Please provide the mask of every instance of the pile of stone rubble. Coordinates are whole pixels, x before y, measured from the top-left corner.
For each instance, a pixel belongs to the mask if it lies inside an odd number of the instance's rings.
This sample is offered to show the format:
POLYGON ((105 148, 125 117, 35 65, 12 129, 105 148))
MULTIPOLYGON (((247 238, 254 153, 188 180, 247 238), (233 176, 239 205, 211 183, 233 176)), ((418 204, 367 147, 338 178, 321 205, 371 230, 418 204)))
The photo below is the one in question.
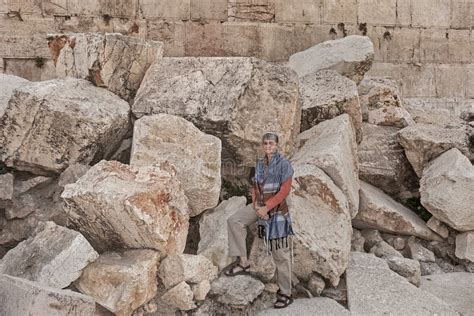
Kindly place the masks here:
POLYGON ((295 303, 279 313, 312 314, 317 310, 322 314, 431 314, 454 315, 474 313, 474 102, 437 99, 402 99, 396 82, 388 78, 364 76, 373 63, 373 45, 366 36, 352 36, 320 44, 292 56, 285 65, 246 57, 163 57, 162 43, 113 34, 52 34, 48 38, 58 78, 35 83, 8 74, 0 76, 0 314, 65 315, 166 315, 178 313, 278 315, 271 307, 276 289, 275 266, 253 229, 248 251, 252 265, 251 276, 226 277, 219 274, 231 260, 227 255, 227 218, 250 201, 232 192, 235 185, 247 187, 250 173, 260 147, 260 136, 270 129, 280 134, 280 147, 295 169, 289 203, 295 229, 293 272, 295 303))

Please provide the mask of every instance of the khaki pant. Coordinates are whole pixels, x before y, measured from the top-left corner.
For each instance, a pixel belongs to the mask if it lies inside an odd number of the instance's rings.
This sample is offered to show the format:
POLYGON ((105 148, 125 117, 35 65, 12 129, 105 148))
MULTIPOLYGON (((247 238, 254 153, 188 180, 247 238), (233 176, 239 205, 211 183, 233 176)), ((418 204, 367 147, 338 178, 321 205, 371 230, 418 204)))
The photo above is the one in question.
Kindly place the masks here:
MULTIPOLYGON (((229 251, 229 256, 247 256, 246 243, 246 238, 247 232, 246 227, 256 222, 258 218, 251 202, 250 204, 241 209, 236 212, 227 220, 229 251)), ((291 265, 290 250, 287 246, 286 248, 280 248, 277 250, 274 249, 271 253, 276 266, 278 284, 282 293, 287 295, 291 295, 291 265)))

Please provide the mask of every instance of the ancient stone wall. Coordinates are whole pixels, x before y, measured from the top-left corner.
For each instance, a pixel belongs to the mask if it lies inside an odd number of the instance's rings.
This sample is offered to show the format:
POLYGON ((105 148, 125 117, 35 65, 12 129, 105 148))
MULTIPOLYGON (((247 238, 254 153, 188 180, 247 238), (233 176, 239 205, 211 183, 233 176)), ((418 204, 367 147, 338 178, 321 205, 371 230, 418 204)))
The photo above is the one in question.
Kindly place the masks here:
POLYGON ((164 41, 166 56, 254 56, 273 61, 286 61, 290 54, 303 50, 323 41, 354 34, 365 34, 371 38, 375 47, 375 62, 368 75, 391 76, 399 80, 403 97, 447 97, 474 98, 474 35, 472 29, 474 25, 474 0, 128 0, 0 0, 0 72, 15 74, 33 80, 44 80, 54 76, 53 67, 46 39, 46 33, 79 32, 117 32, 164 41))

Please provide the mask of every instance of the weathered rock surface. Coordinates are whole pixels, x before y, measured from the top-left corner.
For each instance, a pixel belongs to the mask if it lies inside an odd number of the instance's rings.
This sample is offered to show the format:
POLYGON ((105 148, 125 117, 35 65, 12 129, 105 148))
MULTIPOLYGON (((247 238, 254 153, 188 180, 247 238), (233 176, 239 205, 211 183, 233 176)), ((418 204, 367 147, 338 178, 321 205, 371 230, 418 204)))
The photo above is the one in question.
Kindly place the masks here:
POLYGON ((3 274, 0 274, 0 315, 51 315, 64 316, 68 315, 81 316, 95 315, 95 303, 93 299, 85 295, 68 290, 60 290, 55 288, 49 287, 37 282, 33 282, 28 280, 3 274))
POLYGON ((463 113, 469 112, 474 110, 474 103, 472 99, 452 98, 403 98, 403 107, 409 112, 416 123, 425 124, 434 124, 443 127, 458 127, 464 123, 461 117, 463 113))
POLYGON ((76 182, 79 178, 83 176, 90 168, 90 166, 89 165, 79 164, 72 164, 67 167, 61 174, 59 178, 58 185, 63 188, 68 184, 76 182))
POLYGON ((456 247, 455 254, 457 258, 471 260, 469 261, 474 262, 474 231, 468 231, 470 232, 466 232, 456 235, 456 247))
POLYGON ((83 293, 93 298, 98 303, 117 315, 131 315, 134 310, 151 299, 156 295, 157 287, 156 278, 159 256, 157 252, 152 250, 129 250, 122 253, 108 252, 101 254, 97 260, 86 267, 81 276, 75 283, 76 287, 83 293))
POLYGON ((443 301, 435 296, 418 288, 410 283, 403 277, 390 270, 386 262, 372 255, 358 252, 352 252, 349 266, 346 272, 346 276, 348 296, 348 306, 352 315, 385 314, 410 315, 430 315, 434 314, 453 315, 459 315, 456 311, 443 301))
POLYGON ((363 78, 365 73, 371 68, 374 57, 374 49, 372 41, 367 36, 351 35, 341 39, 325 41, 306 50, 297 53, 290 56, 289 61, 289 65, 300 77, 326 69, 332 69, 353 80, 358 84, 363 78))
POLYGON ((434 216, 431 216, 429 220, 426 223, 427 226, 432 230, 442 237, 445 238, 447 238, 449 234, 449 230, 447 226, 447 225, 440 221, 434 216))
POLYGON ((11 201, 13 197, 14 189, 14 175, 10 173, 0 174, 0 205, 3 205, 11 201))
POLYGON ((400 143, 404 148, 407 158, 413 167, 418 176, 421 177, 424 168, 428 162, 434 159, 444 152, 452 148, 457 148, 470 159, 472 153, 470 151, 467 130, 464 128, 444 128, 436 125, 428 124, 416 124, 407 127, 399 131, 398 136, 400 143))
POLYGON ((164 285, 168 289, 184 281, 190 283, 199 283, 204 280, 213 281, 217 276, 218 269, 209 259, 202 255, 182 254, 178 254, 176 255, 170 255, 163 260, 160 265, 158 274, 164 285))
POLYGON ((390 107, 400 107, 401 103, 400 94, 397 82, 392 79, 384 77, 364 76, 364 77, 357 87, 361 106, 369 111, 371 110, 390 107))
POLYGON ((292 192, 287 199, 290 209, 297 210, 291 214, 295 232, 294 241, 294 261, 292 269, 297 277, 307 281, 315 271, 329 280, 334 286, 338 284, 340 277, 347 267, 351 245, 351 235, 352 231, 350 214, 347 200, 343 193, 323 171, 311 164, 303 157, 297 160, 293 160, 292 164, 295 171, 292 192))
POLYGON ((362 132, 361 127, 362 121, 362 117, 356 85, 353 81, 341 75, 333 70, 323 70, 313 74, 309 74, 300 79, 300 92, 302 103, 301 131, 307 130, 321 122, 345 113, 349 114, 355 129, 358 141, 362 140, 362 132))
POLYGON ((358 147, 359 177, 363 180, 390 194, 399 194, 408 191, 413 191, 417 184, 417 177, 406 157, 403 148, 398 142, 396 134, 399 129, 395 127, 387 126, 379 126, 363 122, 362 127, 363 138, 358 147))
POLYGON ((369 252, 374 254, 378 257, 385 258, 394 257, 403 258, 403 255, 395 249, 388 243, 384 241, 380 242, 379 242, 372 246, 369 250, 369 252))
POLYGON ((417 241, 415 237, 410 237, 407 242, 407 246, 408 254, 409 257, 416 260, 426 262, 435 262, 435 258, 434 253, 430 250, 424 247, 421 243, 417 241))
POLYGON ((221 277, 211 283, 211 294, 216 295, 216 300, 221 303, 225 304, 241 306, 252 302, 264 291, 264 284, 250 276, 242 275, 231 277, 221 277))
POLYGON ((127 36, 117 33, 73 33, 69 34, 56 34, 48 36, 48 43, 56 68, 57 78, 72 77, 89 80, 97 86, 106 88, 127 101, 132 101, 148 68, 157 59, 161 59, 163 54, 163 44, 159 42, 148 40, 138 37, 127 36))
POLYGON ((384 126, 394 126, 399 128, 403 128, 415 124, 415 122, 410 115, 404 108, 400 107, 388 106, 390 107, 378 108, 380 109, 369 110, 367 122, 372 124, 384 126))
POLYGON ((276 270, 276 266, 273 259, 272 255, 267 253, 267 248, 264 243, 262 239, 255 236, 255 237, 250 248, 249 260, 250 266, 249 272, 255 275, 261 280, 265 282, 271 281, 275 274, 276 270))
POLYGON ((174 165, 177 171, 177 175, 189 200, 190 216, 195 216, 207 209, 215 207, 218 203, 221 185, 221 141, 217 137, 203 133, 191 123, 180 117, 166 114, 156 114, 158 115, 145 116, 135 121, 130 163, 131 166, 143 166, 168 161, 174 165))
POLYGON ((474 197, 474 168, 468 158, 463 155, 458 149, 453 148, 443 154, 437 158, 423 171, 423 175, 420 181, 420 198, 421 203, 433 216, 457 230, 462 231, 474 230, 474 197))
POLYGON ((176 170, 171 164, 167 163, 145 167, 131 167, 115 161, 102 161, 95 165, 82 177, 75 183, 66 185, 61 197, 65 200, 71 225, 84 234, 95 248, 100 251, 130 248, 150 248, 159 251, 161 256, 168 254, 182 253, 185 247, 189 223, 189 209, 187 205, 187 199, 176 176, 176 170))
POLYGON ((255 152, 260 149, 262 135, 270 129, 280 135, 280 149, 287 155, 293 152, 294 143, 300 127, 301 111, 297 76, 292 70, 282 65, 267 62, 253 58, 235 57, 203 58, 186 57, 184 58, 163 58, 152 65, 148 71, 138 92, 131 111, 138 117, 159 113, 165 113, 184 117, 204 132, 212 134, 220 138, 223 146, 222 158, 230 159, 245 166, 253 167, 255 163, 255 152), (272 120, 267 119, 271 116, 272 120))
POLYGON ((305 299, 296 299, 291 305, 284 309, 270 309, 262 311, 258 315, 264 316, 283 315, 313 315, 316 313, 320 315, 336 315, 347 316, 351 313, 341 305, 334 300, 326 297, 314 297, 316 298, 305 299))
POLYGON ((474 296, 474 274, 465 272, 456 272, 452 273, 448 273, 426 276, 421 277, 421 283, 419 288, 436 296, 448 304, 462 315, 472 315, 474 310, 474 300, 472 299, 474 296))
POLYGON ((171 305, 181 310, 185 311, 190 310, 195 308, 196 306, 193 300, 193 292, 191 288, 187 283, 183 281, 173 287, 164 294, 161 299, 167 302, 171 305))
POLYGON ((352 217, 356 216, 359 206, 359 189, 357 148, 353 126, 349 117, 346 113, 333 119, 322 122, 316 126, 298 135, 298 139, 300 148, 292 157, 293 161, 307 164, 311 164, 321 169, 329 175, 334 182, 345 194, 349 203, 350 212, 352 217))
POLYGON ((385 258, 391 270, 406 278, 409 282, 417 286, 419 285, 421 276, 420 263, 416 260, 400 257, 389 257, 385 258))
POLYGON ((91 262, 97 259, 98 255, 85 238, 80 233, 58 225, 52 222, 47 222, 43 225, 41 225, 36 234, 19 244, 7 253, 0 262, 0 273, 23 278, 41 283, 48 286, 61 289, 66 287, 80 276, 84 268, 91 262))
POLYGON ((361 181, 360 198, 360 202, 359 211, 356 216, 352 221, 354 227, 361 229, 368 228, 376 229, 381 231, 395 233, 405 235, 414 235, 429 240, 441 240, 441 238, 427 227, 426 223, 412 211, 401 204, 397 202, 387 195, 381 190, 367 183, 361 181))
POLYGON ((228 244, 227 219, 231 216, 238 210, 246 206, 246 198, 241 196, 239 197, 233 197, 220 203, 217 207, 212 210, 205 212, 200 220, 199 225, 200 239, 197 253, 206 257, 210 260, 221 270, 232 262, 232 258, 228 256, 228 244))
POLYGON ((15 76, 1 73, 0 76, 0 85, 3 89, 0 89, 0 118, 3 116, 4 112, 8 105, 8 103, 15 89, 20 87, 29 83, 29 81, 23 78, 15 76))
POLYGON ((77 163, 89 164, 109 155, 120 143, 122 137, 128 129, 129 119, 129 104, 110 92, 96 87, 84 80, 69 78, 64 80, 54 80, 31 83, 16 89, 1 120, 2 129, 0 135, 0 160, 4 161, 7 166, 37 174, 60 173, 70 164, 77 163))

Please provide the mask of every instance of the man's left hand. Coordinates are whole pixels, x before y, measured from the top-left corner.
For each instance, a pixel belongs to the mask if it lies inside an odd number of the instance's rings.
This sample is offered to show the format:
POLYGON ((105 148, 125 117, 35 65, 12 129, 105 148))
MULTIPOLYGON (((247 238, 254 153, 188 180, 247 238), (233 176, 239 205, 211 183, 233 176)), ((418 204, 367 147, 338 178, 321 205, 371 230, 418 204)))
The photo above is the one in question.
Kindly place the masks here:
POLYGON ((257 208, 256 215, 262 219, 267 220, 269 218, 268 213, 269 211, 267 207, 265 206, 262 207, 258 209, 257 208))

